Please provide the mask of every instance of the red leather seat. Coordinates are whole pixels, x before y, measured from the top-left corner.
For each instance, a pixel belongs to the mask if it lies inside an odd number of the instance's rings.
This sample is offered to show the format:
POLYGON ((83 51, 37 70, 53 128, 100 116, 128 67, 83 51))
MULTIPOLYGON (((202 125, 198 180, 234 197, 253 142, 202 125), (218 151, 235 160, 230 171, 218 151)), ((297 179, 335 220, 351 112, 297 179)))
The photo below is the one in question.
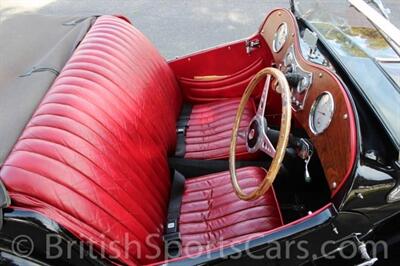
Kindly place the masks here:
MULTIPOLYGON (((279 208, 273 189, 268 190, 264 196, 252 202, 238 200, 230 181, 229 171, 191 179, 186 181, 181 210, 180 222, 179 226, 182 240, 182 255, 188 255, 214 248, 250 239, 260 235, 283 224, 279 208)), ((261 182, 265 175, 265 171, 261 168, 255 167, 248 167, 237 170, 237 174, 239 182, 245 192, 251 192, 261 182)))
MULTIPOLYGON (((185 144, 186 148, 185 158, 192 159, 219 159, 228 157, 233 124, 240 100, 239 98, 234 98, 211 103, 194 105, 192 111, 186 132, 185 144)), ((244 129, 249 125, 252 118, 255 114, 255 105, 253 100, 251 98, 246 106, 241 122, 241 128, 244 129)), ((248 156, 245 142, 242 138, 238 138, 236 151, 238 156, 248 156)))
MULTIPOLYGON (((101 16, 95 23, 62 71, 36 110, 0 171, 0 177, 4 182, 12 200, 12 207, 39 212, 62 225, 77 237, 94 245, 113 256, 118 255, 120 261, 129 265, 150 263, 163 260, 163 256, 151 257, 163 244, 162 238, 171 184, 167 156, 174 152, 176 140, 175 123, 181 107, 180 92, 171 69, 147 39, 137 30, 123 20, 110 16, 101 16)), ((219 174, 187 180, 180 223, 185 248, 192 239, 201 240, 203 244, 219 245, 223 239, 230 241, 242 241, 257 233, 262 233, 281 224, 278 206, 272 188, 261 200, 254 202, 240 201, 233 193, 228 179, 229 173, 219 174)), ((244 186, 252 187, 265 174, 257 168, 247 168, 239 171, 244 186)), ((194 115, 206 107, 195 107, 194 115)), ((196 251, 188 250, 186 254, 196 251)))

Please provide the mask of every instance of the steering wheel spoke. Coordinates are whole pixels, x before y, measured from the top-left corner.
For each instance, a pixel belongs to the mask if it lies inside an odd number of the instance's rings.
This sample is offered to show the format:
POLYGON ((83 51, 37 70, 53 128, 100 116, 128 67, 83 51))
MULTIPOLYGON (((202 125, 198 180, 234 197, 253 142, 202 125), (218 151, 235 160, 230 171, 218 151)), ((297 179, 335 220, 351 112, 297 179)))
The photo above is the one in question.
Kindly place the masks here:
POLYGON ((263 134, 263 136, 260 142, 260 150, 267 154, 268 155, 272 158, 274 158, 276 153, 275 147, 274 147, 269 139, 266 135, 267 134, 263 134))
POLYGON ((262 94, 260 100, 257 110, 256 115, 263 116, 265 112, 268 95, 271 80, 271 76, 269 73, 266 78, 265 83, 262 94))
POLYGON ((247 133, 247 129, 243 128, 242 128, 238 130, 238 137, 244 140, 246 140, 247 136, 246 131, 247 133))

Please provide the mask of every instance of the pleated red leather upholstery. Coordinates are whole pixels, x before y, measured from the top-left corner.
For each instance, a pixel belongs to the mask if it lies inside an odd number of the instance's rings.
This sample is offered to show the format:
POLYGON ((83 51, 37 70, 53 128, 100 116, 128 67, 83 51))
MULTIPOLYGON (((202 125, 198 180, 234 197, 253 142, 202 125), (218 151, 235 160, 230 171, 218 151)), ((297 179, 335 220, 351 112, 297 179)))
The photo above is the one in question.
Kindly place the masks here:
MULTIPOLYGON (((255 201, 245 201, 239 200, 233 190, 230 180, 229 172, 223 172, 188 180, 187 179, 181 208, 180 225, 179 223, 182 242, 182 251, 183 255, 189 255, 212 248, 230 244, 234 242, 243 241, 264 233, 283 224, 281 216, 272 186, 264 196, 255 201)), ((255 189, 265 176, 265 172, 262 168, 254 167, 245 167, 237 170, 238 180, 245 192, 249 192, 255 189)))
POLYGON ((80 238, 104 247, 109 254, 125 254, 124 244, 130 241, 142 243, 139 251, 134 244, 128 249, 129 258, 121 257, 126 263, 144 263, 153 262, 144 255, 154 252, 149 244, 162 246, 162 236, 170 190, 170 176, 166 154, 173 151, 176 141, 175 124, 181 105, 180 92, 170 68, 153 46, 140 32, 123 20, 110 16, 103 16, 97 20, 42 101, 2 168, 0 174, 11 196, 13 206, 37 211, 61 224, 80 238), (151 233, 155 235, 149 243, 145 240, 151 233), (110 247, 111 240, 117 245, 110 247))
MULTIPOLYGON (((162 260, 162 255, 153 258, 157 247, 163 247, 162 237, 170 191, 170 175, 167 157, 175 148, 176 138, 175 125, 181 106, 181 95, 173 74, 165 61, 143 35, 124 20, 110 16, 101 16, 95 23, 43 99, 0 171, 0 177, 4 182, 11 196, 13 208, 28 209, 38 212, 59 223, 80 239, 92 243, 108 255, 115 256, 123 263, 131 265, 151 263, 162 260)), ((224 173, 187 180, 180 223, 184 247, 193 239, 214 246, 231 241, 242 240, 282 224, 272 189, 260 200, 253 202, 240 201, 234 194, 229 179, 229 173, 224 173)), ((190 124, 189 139, 194 143, 195 134, 203 131, 207 136, 205 143, 200 150, 204 157, 221 156, 221 152, 226 153, 224 136, 229 140, 232 116, 235 112, 239 100, 235 99, 224 103, 195 106, 190 124)), ((238 170, 242 185, 252 189, 265 174, 258 167, 238 170)), ((254 109, 250 102, 243 120, 248 122, 254 109)), ((189 249, 185 254, 198 251, 189 249)))
MULTIPOLYGON (((233 124, 240 101, 240 98, 233 98, 205 104, 200 104, 194 105, 192 111, 186 132, 185 144, 186 148, 185 158, 192 159, 215 159, 228 158, 230 142, 233 124)), ((250 99, 247 104, 242 117, 241 125, 241 129, 246 129, 255 113, 255 105, 253 99, 250 99)), ((242 138, 238 138, 236 152, 238 156, 244 157, 249 156, 246 147, 245 142, 242 138)))

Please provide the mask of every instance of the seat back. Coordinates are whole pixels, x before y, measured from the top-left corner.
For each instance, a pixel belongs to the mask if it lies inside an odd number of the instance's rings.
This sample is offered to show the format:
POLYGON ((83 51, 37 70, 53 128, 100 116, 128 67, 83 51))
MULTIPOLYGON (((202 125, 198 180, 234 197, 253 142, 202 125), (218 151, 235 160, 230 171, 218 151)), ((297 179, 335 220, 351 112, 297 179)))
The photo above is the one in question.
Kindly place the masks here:
POLYGON ((170 176, 167 159, 168 153, 173 152, 176 141, 175 125, 181 103, 181 95, 174 76, 166 62, 147 39, 127 22, 116 17, 104 16, 98 18, 41 102, 1 169, 0 175, 10 194, 13 207, 37 211, 62 225, 78 237, 102 247, 111 255, 118 255, 126 263, 142 264, 155 261, 149 254, 154 254, 154 246, 162 247, 162 237, 170 189, 170 176))

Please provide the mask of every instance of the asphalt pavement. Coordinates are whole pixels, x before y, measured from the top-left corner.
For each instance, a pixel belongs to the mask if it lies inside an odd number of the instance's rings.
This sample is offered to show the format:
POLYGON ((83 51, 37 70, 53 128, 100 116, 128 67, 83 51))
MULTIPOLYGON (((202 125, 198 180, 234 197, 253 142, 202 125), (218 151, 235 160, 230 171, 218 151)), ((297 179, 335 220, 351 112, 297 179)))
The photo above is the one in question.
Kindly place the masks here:
MULTIPOLYGON (((36 13, 48 15, 80 15, 103 14, 123 14, 131 19, 134 25, 153 41, 153 42, 165 57, 170 58, 220 44, 226 42, 247 37, 256 31, 269 11, 277 7, 289 7, 289 0, 155 0, 0 0, 0 22, 10 16, 16 16, 25 12, 36 13)), ((384 2, 392 8, 392 17, 400 28, 400 19, 398 15, 400 11, 400 0, 387 0, 384 2)), ((327 4, 327 10, 334 10, 339 1, 327 0, 322 1, 327 4)), ((311 2, 311 0, 300 0, 311 2)))

